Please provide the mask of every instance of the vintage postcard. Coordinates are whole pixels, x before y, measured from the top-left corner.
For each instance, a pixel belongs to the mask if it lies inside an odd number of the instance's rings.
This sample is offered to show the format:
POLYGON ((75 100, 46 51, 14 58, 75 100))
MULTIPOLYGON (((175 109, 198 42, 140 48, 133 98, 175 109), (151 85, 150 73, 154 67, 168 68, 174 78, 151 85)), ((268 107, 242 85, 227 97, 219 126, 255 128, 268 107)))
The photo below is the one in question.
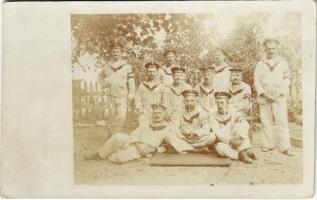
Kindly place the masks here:
POLYGON ((1 188, 1 195, 9 198, 14 197, 142 198, 311 198, 314 191, 314 156, 316 37, 316 3, 308 1, 240 1, 232 2, 220 1, 134 2, 71 2, 5 3, 3 22, 3 60, 1 188))

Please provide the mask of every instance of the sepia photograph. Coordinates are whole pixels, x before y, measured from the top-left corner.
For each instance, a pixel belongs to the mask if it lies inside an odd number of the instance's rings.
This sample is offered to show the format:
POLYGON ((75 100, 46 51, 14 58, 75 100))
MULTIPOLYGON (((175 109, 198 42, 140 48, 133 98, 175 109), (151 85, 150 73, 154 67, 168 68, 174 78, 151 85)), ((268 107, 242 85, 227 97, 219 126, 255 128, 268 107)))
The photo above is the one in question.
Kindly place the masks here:
POLYGON ((3 40, 1 92, 1 138, 0 196, 6 198, 101 198, 158 199, 188 198, 291 199, 313 198, 315 194, 315 169, 316 41, 316 3, 310 0, 290 0, 286 1, 114 1, 4 2, 3 7, 3 40))
POLYGON ((190 185, 250 185, 301 184, 303 180, 303 149, 302 84, 302 59, 301 12, 251 12, 235 13, 222 11, 206 13, 78 14, 71 14, 71 51, 74 163, 74 185, 190 185))

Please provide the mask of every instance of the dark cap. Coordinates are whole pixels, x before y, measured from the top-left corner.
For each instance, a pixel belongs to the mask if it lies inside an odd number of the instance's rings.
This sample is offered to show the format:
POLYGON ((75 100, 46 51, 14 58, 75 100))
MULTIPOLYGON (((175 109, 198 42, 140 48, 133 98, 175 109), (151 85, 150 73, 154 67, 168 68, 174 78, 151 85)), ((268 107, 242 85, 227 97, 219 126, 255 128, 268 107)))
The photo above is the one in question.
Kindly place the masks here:
POLYGON ((243 70, 244 69, 238 68, 230 68, 229 71, 234 72, 241 72, 242 74, 243 70))
POLYGON ((122 49, 123 47, 123 45, 121 43, 117 42, 112 42, 109 47, 111 49, 119 48, 122 49))
POLYGON ((221 99, 225 98, 226 99, 230 99, 231 98, 231 94, 227 92, 223 91, 219 91, 221 92, 216 92, 215 95, 216 100, 217 99, 221 99))
POLYGON ((215 69, 212 67, 202 67, 204 68, 200 68, 201 72, 204 72, 202 73, 209 71, 215 72, 215 69))
POLYGON ((186 70, 185 69, 178 66, 177 67, 173 67, 171 70, 173 74, 177 72, 181 72, 185 73, 186 70))
POLYGON ((145 68, 147 69, 150 68, 157 68, 158 70, 159 66, 156 62, 149 62, 145 64, 145 68))
POLYGON ((193 89, 188 89, 190 90, 185 90, 181 93, 184 97, 187 96, 198 96, 199 93, 197 93, 199 92, 193 89))
POLYGON ((156 104, 152 104, 151 106, 153 110, 166 110, 167 109, 166 106, 163 105, 158 103, 154 103, 156 104))

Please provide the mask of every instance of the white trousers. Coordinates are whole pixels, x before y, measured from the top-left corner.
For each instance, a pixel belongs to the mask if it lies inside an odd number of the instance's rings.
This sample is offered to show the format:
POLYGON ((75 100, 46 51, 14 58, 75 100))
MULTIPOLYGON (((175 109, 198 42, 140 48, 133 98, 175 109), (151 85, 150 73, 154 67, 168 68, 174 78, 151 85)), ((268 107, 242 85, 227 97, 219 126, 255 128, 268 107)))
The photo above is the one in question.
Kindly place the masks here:
POLYGON ((113 96, 109 96, 108 103, 109 114, 108 119, 109 127, 112 133, 125 132, 127 132, 126 127, 127 104, 127 97, 121 97, 113 96))
POLYGON ((274 132, 273 123, 275 122, 277 129, 275 134, 277 134, 279 139, 280 149, 282 151, 290 148, 291 147, 290 142, 290 138, 288 126, 287 104, 286 100, 282 102, 280 102, 268 103, 260 105, 259 104, 260 116, 263 127, 262 128, 262 146, 265 147, 269 148, 273 148, 273 144, 274 132))
POLYGON ((224 157, 228 157, 232 159, 238 159, 239 157, 239 153, 244 150, 252 147, 249 136, 249 132, 250 126, 248 122, 246 121, 241 121, 243 122, 236 123, 231 130, 218 130, 219 132, 215 135, 220 136, 217 138, 218 142, 214 145, 214 147, 216 151, 219 155, 224 157), (237 149, 233 149, 229 144, 229 142, 234 136, 238 135, 243 138, 243 142, 242 143, 237 149))
POLYGON ((117 163, 123 163, 131 161, 137 159, 141 158, 141 156, 136 148, 131 142, 130 136, 127 135, 122 133, 116 133, 103 144, 99 149, 98 153, 101 158, 106 158, 110 161, 117 163))
POLYGON ((166 138, 166 142, 170 145, 179 153, 186 151, 194 151, 201 148, 206 147, 213 145, 216 139, 216 137, 214 133, 210 133, 209 135, 204 135, 199 138, 194 142, 191 144, 186 141, 186 140, 179 137, 175 134, 171 133, 173 134, 168 134, 168 136, 166 138))

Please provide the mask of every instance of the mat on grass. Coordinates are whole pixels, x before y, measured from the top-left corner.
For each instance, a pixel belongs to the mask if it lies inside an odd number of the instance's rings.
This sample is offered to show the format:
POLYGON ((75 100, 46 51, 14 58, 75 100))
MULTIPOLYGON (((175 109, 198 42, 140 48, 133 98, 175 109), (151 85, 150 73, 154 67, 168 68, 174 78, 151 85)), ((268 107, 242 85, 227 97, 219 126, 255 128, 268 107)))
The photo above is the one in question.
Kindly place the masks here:
POLYGON ((231 159, 227 158, 220 157, 215 153, 201 154, 197 153, 179 154, 170 154, 164 153, 162 154, 156 154, 150 161, 150 165, 155 166, 230 166, 231 162, 231 159))

